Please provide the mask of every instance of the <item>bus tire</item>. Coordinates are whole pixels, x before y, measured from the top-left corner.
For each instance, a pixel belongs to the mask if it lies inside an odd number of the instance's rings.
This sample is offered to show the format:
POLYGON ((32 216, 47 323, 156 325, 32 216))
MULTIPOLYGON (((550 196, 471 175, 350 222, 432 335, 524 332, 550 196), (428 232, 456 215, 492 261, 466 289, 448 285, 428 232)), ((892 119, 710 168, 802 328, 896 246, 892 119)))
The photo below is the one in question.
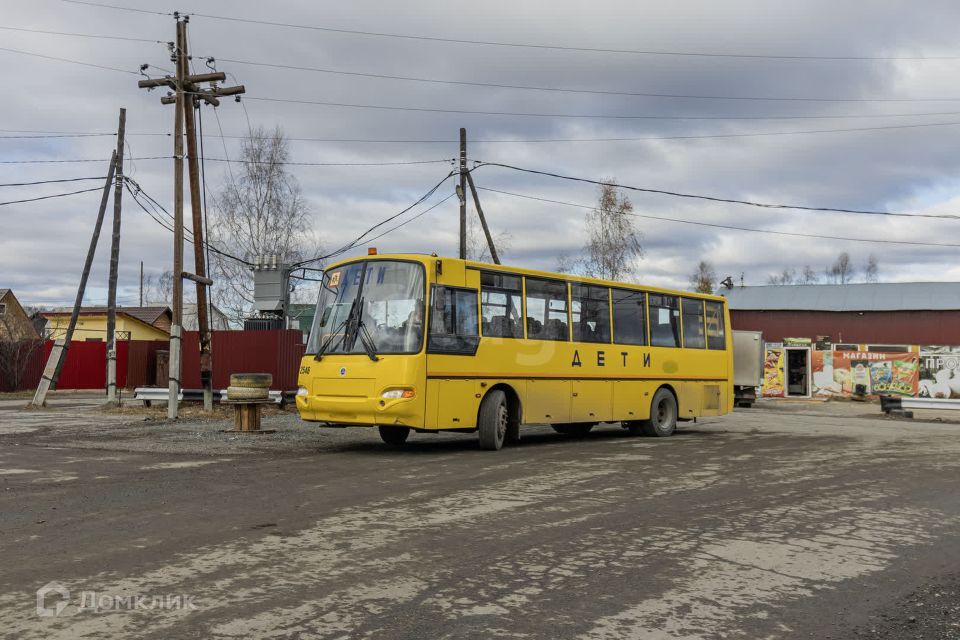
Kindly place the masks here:
POLYGON ((487 393, 481 402, 478 414, 478 436, 480 448, 486 450, 500 450, 505 440, 509 417, 506 395, 502 390, 494 389, 487 393))
POLYGON ((551 426, 555 432, 565 435, 580 437, 585 436, 590 432, 595 425, 595 423, 567 423, 563 424, 552 424, 551 426))
POLYGON ((406 427, 391 425, 380 425, 378 428, 381 439, 387 444, 393 446, 400 446, 404 444, 409 437, 410 429, 406 427))
POLYGON ((655 394, 651 403, 650 419, 642 422, 642 430, 644 435, 654 437, 667 437, 673 434, 676 428, 678 415, 678 409, 676 400, 672 393, 666 388, 660 388, 655 394))

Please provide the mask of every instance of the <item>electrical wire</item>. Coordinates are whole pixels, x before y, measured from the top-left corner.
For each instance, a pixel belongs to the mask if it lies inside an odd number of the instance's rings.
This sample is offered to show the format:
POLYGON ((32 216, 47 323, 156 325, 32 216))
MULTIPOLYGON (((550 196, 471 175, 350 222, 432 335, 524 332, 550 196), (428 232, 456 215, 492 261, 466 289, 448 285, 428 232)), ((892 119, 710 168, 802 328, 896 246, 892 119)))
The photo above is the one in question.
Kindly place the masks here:
POLYGON ((525 173, 603 186, 610 186, 638 192, 723 203, 744 205, 768 209, 784 209, 814 212, 825 212, 918 218, 949 219, 953 220, 960 219, 960 216, 949 214, 933 214, 909 213, 829 207, 819 207, 785 204, 764 203, 753 201, 724 198, 625 185, 617 183, 570 176, 556 173, 524 168, 500 163, 477 161, 475 169, 486 166, 503 168, 525 173))
POLYGON ((251 100, 285 104, 298 104, 344 108, 412 112, 441 113, 468 115, 580 119, 650 120, 693 121, 709 121, 800 120, 861 119, 913 117, 960 115, 959 111, 882 114, 799 115, 739 116, 640 115, 588 114, 497 111, 401 106, 335 102, 288 98, 245 96, 245 100, 251 100))
POLYGON ((76 60, 15 49, 4 47, 0 47, 0 51, 36 57, 49 60, 69 63, 89 67, 135 75, 139 75, 138 72, 119 68, 76 60))
MULTIPOLYGON (((0 164, 35 164, 58 163, 76 163, 99 162, 109 163, 109 159, 97 158, 88 158, 84 159, 56 159, 26 160, 0 160, 0 164)), ((129 158, 129 160, 134 161, 170 159, 174 156, 152 156, 150 157, 145 157, 129 158)))
POLYGON ((121 6, 83 0, 61 0, 64 2, 71 4, 82 5, 102 8, 106 8, 124 11, 163 16, 172 16, 175 14, 171 12, 164 12, 121 6))
POLYGON ((455 160, 450 158, 412 161, 365 162, 348 162, 344 163, 328 162, 308 162, 286 161, 265 161, 238 159, 239 160, 230 160, 226 158, 206 158, 206 160, 213 162, 217 162, 276 165, 295 166, 382 166, 415 165, 445 163, 449 163, 455 160))
MULTIPOLYGON (((958 248, 960 244, 938 243, 899 240, 869 239, 827 235, 750 228, 731 225, 687 220, 667 217, 633 213, 628 213, 633 217, 730 230, 769 234, 785 236, 858 242, 936 247, 958 248)), ((595 206, 574 203, 522 194, 477 186, 478 190, 501 194, 519 198, 590 210, 595 210, 595 206)))
POLYGON ((55 198, 65 197, 73 195, 95 191, 102 191, 103 187, 95 187, 87 189, 74 191, 24 199, 0 202, 0 206, 32 202, 55 198))
POLYGON ((960 102, 960 97, 942 98, 853 98, 797 97, 743 96, 649 92, 641 92, 527 85, 406 76, 295 65, 261 62, 219 57, 219 61, 236 64, 278 69, 303 71, 323 74, 420 83, 545 92, 553 92, 592 95, 656 98, 713 100, 738 101, 806 102, 827 103, 831 102, 862 103, 891 102, 900 103, 923 102, 960 102))
MULTIPOLYGON (((959 60, 960 56, 869 56, 761 54, 622 49, 606 47, 593 47, 465 39, 356 30, 310 25, 297 24, 194 12, 191 16, 241 23, 373 37, 478 46, 564 51, 651 56, 665 56, 707 58, 726 58, 760 60, 790 60, 843 61, 914 61, 959 60)), ((76 0, 63 0, 79 4, 88 4, 96 6, 106 6, 95 3, 76 0)))
POLYGON ((71 32, 52 31, 28 28, 7 26, 0 26, 0 30, 21 32, 39 34, 87 38, 151 43, 166 44, 165 42, 159 40, 133 37, 121 36, 86 34, 71 32))
POLYGON ((331 253, 326 255, 304 260, 288 265, 291 270, 305 265, 331 258, 346 252, 353 248, 362 241, 375 230, 408 212, 429 198, 448 180, 457 172, 451 171, 423 195, 412 204, 395 214, 393 214, 369 228, 353 240, 339 249, 331 253))
POLYGON ((14 187, 40 185, 44 184, 63 183, 94 180, 105 180, 107 176, 100 176, 96 177, 84 177, 60 179, 45 180, 28 182, 14 183, 6 183, 0 184, 0 187, 14 187))

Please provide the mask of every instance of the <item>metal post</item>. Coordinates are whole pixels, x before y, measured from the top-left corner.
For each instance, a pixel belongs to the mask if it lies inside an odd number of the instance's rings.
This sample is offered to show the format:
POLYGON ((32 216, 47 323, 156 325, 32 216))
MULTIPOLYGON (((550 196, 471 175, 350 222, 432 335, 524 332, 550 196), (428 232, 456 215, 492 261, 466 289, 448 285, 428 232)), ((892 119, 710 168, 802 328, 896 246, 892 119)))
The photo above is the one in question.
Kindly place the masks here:
POLYGON ((466 128, 460 128, 460 152, 459 156, 460 186, 460 203, 459 236, 459 256, 462 260, 466 258, 466 249, 467 245, 466 236, 466 179, 467 171, 466 128))
POLYGON ((107 359, 107 403, 114 405, 118 404, 116 385, 117 381, 116 360, 116 294, 118 275, 122 205, 123 169, 125 123, 126 113, 125 108, 121 108, 120 112, 117 138, 116 163, 116 175, 114 197, 114 210, 108 292, 107 331, 106 341, 107 359))

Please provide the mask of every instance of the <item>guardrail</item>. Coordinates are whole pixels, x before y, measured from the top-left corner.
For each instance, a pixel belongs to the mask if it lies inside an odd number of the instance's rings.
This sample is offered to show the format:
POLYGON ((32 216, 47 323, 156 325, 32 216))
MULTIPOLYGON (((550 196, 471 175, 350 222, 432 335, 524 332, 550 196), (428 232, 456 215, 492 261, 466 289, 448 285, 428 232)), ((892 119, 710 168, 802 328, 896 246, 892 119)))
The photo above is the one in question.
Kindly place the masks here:
POLYGON ((897 397, 886 395, 880 395, 881 409, 884 413, 899 415, 905 417, 913 417, 912 410, 922 409, 943 410, 960 410, 960 399, 897 397))
MULTIPOLYGON (((134 399, 144 402, 145 406, 149 406, 153 401, 164 402, 169 402, 169 389, 161 387, 139 387, 134 390, 134 399)), ((178 395, 178 399, 182 402, 203 402, 203 389, 182 389, 178 395)), ((269 397, 270 401, 283 407, 296 393, 276 390, 269 390, 269 397)), ((216 403, 227 399, 227 390, 213 390, 213 398, 216 403)))

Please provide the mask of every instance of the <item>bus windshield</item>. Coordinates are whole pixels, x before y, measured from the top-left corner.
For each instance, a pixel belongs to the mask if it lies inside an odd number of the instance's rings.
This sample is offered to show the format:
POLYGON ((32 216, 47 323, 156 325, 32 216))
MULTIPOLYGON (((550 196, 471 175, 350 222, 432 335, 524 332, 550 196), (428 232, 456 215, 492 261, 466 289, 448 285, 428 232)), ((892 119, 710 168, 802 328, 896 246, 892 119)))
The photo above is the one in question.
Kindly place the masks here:
POLYGON ((417 263, 385 260, 369 260, 336 267, 324 272, 314 320, 306 350, 307 354, 366 353, 365 342, 376 354, 418 353, 423 341, 425 278, 423 266, 417 263))

